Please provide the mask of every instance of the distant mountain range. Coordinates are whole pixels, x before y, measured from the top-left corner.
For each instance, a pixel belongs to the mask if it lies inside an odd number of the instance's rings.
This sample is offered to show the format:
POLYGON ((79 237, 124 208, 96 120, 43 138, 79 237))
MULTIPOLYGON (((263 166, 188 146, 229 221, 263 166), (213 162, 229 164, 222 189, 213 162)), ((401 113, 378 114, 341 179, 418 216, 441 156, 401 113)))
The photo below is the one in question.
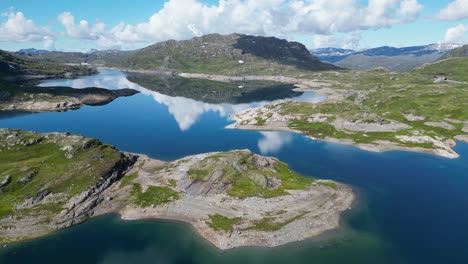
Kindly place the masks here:
POLYGON ((407 71, 424 64, 434 62, 441 58, 444 54, 453 49, 460 47, 458 44, 431 44, 429 45, 406 47, 399 48, 386 46, 358 51, 348 49, 328 48, 323 48, 312 50, 311 53, 323 61, 326 62, 332 63, 340 67, 359 70, 365 70, 373 68, 380 67, 395 71, 407 71))

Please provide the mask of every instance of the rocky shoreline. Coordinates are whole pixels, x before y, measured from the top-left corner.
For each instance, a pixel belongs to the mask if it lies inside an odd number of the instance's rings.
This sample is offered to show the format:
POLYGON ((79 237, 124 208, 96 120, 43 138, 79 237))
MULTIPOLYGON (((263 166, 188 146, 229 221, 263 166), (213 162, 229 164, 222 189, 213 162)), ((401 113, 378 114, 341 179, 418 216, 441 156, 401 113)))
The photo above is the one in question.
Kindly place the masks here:
POLYGON ((99 142, 78 136, 60 133, 39 134, 3 129, 0 134, 4 140, 2 151, 10 151, 14 143, 24 149, 39 147, 47 142, 57 142, 66 157, 73 166, 75 155, 82 157, 81 151, 98 151, 103 148, 117 155, 113 165, 104 171, 100 179, 82 191, 69 193, 53 186, 36 188, 33 183, 42 179, 41 168, 34 173, 29 180, 19 183, 16 175, 0 177, 2 195, 12 195, 18 192, 15 188, 18 184, 40 190, 36 194, 23 196, 25 200, 17 199, 9 216, 0 211, 0 241, 6 243, 30 239, 48 234, 56 230, 78 224, 97 216, 110 213, 119 213, 124 220, 150 219, 163 219, 181 221, 191 224, 199 234, 221 250, 247 246, 273 247, 310 238, 339 227, 342 212, 351 208, 355 197, 350 187, 330 181, 303 178, 288 169, 285 164, 276 159, 256 155, 247 150, 195 155, 171 162, 163 162, 141 155, 118 152, 99 142))
POLYGON ((99 88, 93 88, 77 89, 65 87, 59 87, 41 88, 37 87, 36 90, 30 89, 23 91, 23 94, 14 96, 6 100, 0 100, 0 111, 12 111, 35 112, 53 112, 79 109, 85 105, 95 106, 98 105, 105 105, 120 97, 127 97, 139 93, 138 91, 130 89, 110 90, 99 88))
MULTIPOLYGON (((409 136, 401 136, 395 135, 401 142, 414 143, 416 144, 421 143, 433 144, 433 148, 426 148, 414 146, 403 146, 387 140, 377 140, 371 143, 355 143, 351 137, 347 138, 335 138, 331 135, 327 135, 322 138, 318 138, 306 135, 312 139, 317 140, 348 145, 352 145, 364 150, 374 152, 399 151, 408 151, 432 154, 447 158, 457 158, 460 156, 453 149, 456 145, 455 140, 446 140, 436 137, 435 138, 416 134, 409 136)), ((235 123, 229 125, 225 128, 231 129, 235 129, 259 131, 283 131, 301 134, 306 134, 302 130, 290 128, 289 122, 297 118, 297 116, 291 115, 281 115, 275 109, 275 105, 284 103, 286 101, 280 101, 270 105, 246 110, 231 116, 235 123), (265 124, 258 125, 258 118, 265 118, 265 124)), ((406 125, 396 122, 391 122, 387 124, 382 124, 378 123, 372 124, 354 123, 337 118, 334 122, 330 123, 338 130, 356 131, 361 133, 384 132, 394 132, 408 127, 406 125)), ((331 115, 317 114, 308 119, 313 123, 320 123, 325 121, 331 115)), ((461 135, 454 138, 463 142, 468 142, 468 137, 461 135)))
MULTIPOLYGON (((218 248, 222 250, 248 246, 273 247, 310 238, 339 227, 341 212, 350 209, 355 198, 351 188, 344 185, 327 181, 317 181, 304 190, 287 190, 288 194, 270 198, 260 197, 249 197, 241 199, 229 195, 223 190, 204 192, 208 189, 212 190, 218 188, 209 182, 194 188, 198 182, 187 177, 186 171, 194 164, 199 161, 221 153, 208 153, 189 157, 172 163, 181 164, 169 172, 163 172, 159 175, 152 173, 155 161, 146 158, 139 177, 136 181, 145 184, 153 184, 163 178, 169 177, 177 181, 175 189, 179 192, 179 197, 176 201, 160 206, 141 208, 127 205, 119 211, 123 220, 154 219, 161 219, 182 221, 191 224, 198 233, 218 248), (230 230, 217 230, 210 226, 210 216, 221 215, 229 219, 240 219, 230 230), (252 228, 261 221, 265 221, 265 227, 252 228)), ((247 151, 242 151, 246 154, 257 156, 247 151)))

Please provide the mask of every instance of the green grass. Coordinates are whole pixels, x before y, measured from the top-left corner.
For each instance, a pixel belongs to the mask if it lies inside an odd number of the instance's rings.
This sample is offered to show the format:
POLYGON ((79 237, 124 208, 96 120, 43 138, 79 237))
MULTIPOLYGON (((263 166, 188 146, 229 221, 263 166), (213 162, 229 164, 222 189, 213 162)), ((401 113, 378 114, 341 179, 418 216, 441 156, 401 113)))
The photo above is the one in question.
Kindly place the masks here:
POLYGON ((214 155, 206 158, 189 170, 188 174, 191 179, 196 179, 202 181, 208 181, 213 173, 216 171, 222 172, 222 176, 214 182, 232 186, 227 191, 228 195, 241 199, 249 197, 261 197, 268 198, 280 196, 288 194, 287 190, 302 190, 307 188, 315 179, 302 177, 288 168, 286 164, 277 161, 272 169, 259 169, 254 165, 253 156, 250 152, 240 151, 233 151, 214 155), (263 184, 268 178, 280 181, 280 185, 273 189, 264 188, 263 184), (233 162, 245 167, 245 171, 239 171, 233 164, 233 162))
MULTIPOLYGON (((114 165, 122 159, 120 152, 110 147, 102 145, 99 142, 87 148, 83 148, 82 145, 88 139, 83 139, 77 143, 69 142, 74 148, 74 157, 71 159, 67 159, 61 145, 54 143, 55 137, 53 136, 49 139, 44 138, 39 134, 35 134, 28 132, 16 131, 18 134, 16 141, 15 146, 10 148, 1 146, 7 146, 10 141, 5 138, 11 133, 0 134, 0 180, 7 175, 10 175, 12 179, 10 184, 3 188, 4 193, 0 195, 0 218, 15 214, 13 208, 15 204, 19 204, 29 197, 33 197, 42 191, 48 190, 54 193, 65 193, 70 196, 76 195, 86 190, 97 183, 101 177, 111 170, 114 165), (19 182, 20 179, 30 172, 35 172, 36 174, 31 181, 25 184, 19 182), (24 143, 32 139, 42 139, 41 143, 35 144, 27 147, 24 143)), ((62 138, 62 136, 57 136, 57 138, 62 138)))
POLYGON ((334 82, 337 89, 345 89, 352 92, 347 99, 341 101, 325 102, 314 104, 303 102, 287 102, 276 106, 276 110, 283 115, 294 115, 296 119, 290 120, 288 127, 313 137, 323 139, 328 137, 340 139, 350 139, 357 144, 373 144, 379 140, 389 141, 404 147, 435 148, 431 143, 409 143, 400 141, 397 137, 403 135, 409 136, 415 133, 435 138, 452 139, 457 135, 463 134, 461 124, 453 123, 445 119, 453 119, 461 121, 468 121, 468 85, 452 83, 446 84, 434 84, 432 80, 433 76, 444 71, 449 75, 458 76, 462 75, 466 77, 465 70, 466 57, 465 59, 444 61, 409 73, 389 73, 376 71, 360 72, 344 72, 336 73, 326 72, 310 75, 315 78, 334 82), (337 130, 331 123, 338 118, 353 122, 358 120, 363 123, 377 123, 384 119, 384 124, 388 124, 392 120, 409 125, 412 128, 400 130, 396 132, 356 132, 344 130, 337 130), (425 125, 426 122, 449 122, 455 127, 454 131, 425 125), (322 122, 312 123, 307 121, 309 117, 318 114, 332 115, 322 122), (411 114, 425 117, 425 121, 409 121, 405 118, 405 114, 411 114))
POLYGON ((241 218, 240 217, 230 218, 217 214, 215 215, 211 215, 209 216, 210 220, 206 222, 210 227, 217 231, 221 231, 228 232, 232 231, 234 226, 238 224, 241 220, 241 218))
POLYGON ((260 220, 257 220, 253 222, 253 226, 247 228, 246 230, 252 230, 268 232, 274 232, 279 230, 285 226, 303 217, 307 214, 311 212, 307 211, 306 211, 296 216, 286 220, 281 221, 277 221, 276 217, 266 217, 260 220))
POLYGON ((288 125, 290 128, 301 131, 305 133, 310 136, 317 138, 324 138, 328 137, 339 138, 344 138, 348 136, 346 134, 335 129, 335 127, 327 123, 310 123, 303 119, 296 119, 290 121, 288 125))
POLYGON ((318 185, 328 187, 333 189, 337 189, 337 187, 336 183, 332 182, 324 181, 318 181, 317 183, 318 185))
POLYGON ((171 202, 176 200, 180 197, 177 192, 167 187, 149 186, 147 190, 143 192, 140 184, 133 183, 133 186, 131 202, 136 205, 142 207, 146 207, 155 206, 171 202))
POLYGON ((169 179, 168 182, 172 187, 176 187, 177 185, 177 181, 173 179, 169 179))
POLYGON ((210 176, 210 171, 205 169, 190 169, 188 172, 189 177, 190 179, 194 179, 202 181, 206 181, 211 175, 210 176))
POLYGON ((254 125, 258 126, 262 126, 266 124, 266 120, 262 118, 258 117, 256 119, 256 124, 254 125))
POLYGON ((452 58, 444 60, 431 64, 422 67, 413 71, 416 73, 432 76, 447 76, 449 79, 459 81, 468 82, 468 76, 467 72, 468 66, 468 60, 467 56, 462 58, 452 58))
POLYGON ((16 56, 10 53, 0 50, 0 76, 7 76, 27 74, 39 75, 51 75, 59 77, 62 76, 66 76, 66 74, 77 75, 88 75, 97 73, 97 70, 90 68, 79 66, 72 66, 68 65, 44 62, 22 58, 16 56))
POLYGON ((133 182, 138 176, 138 172, 136 172, 129 175, 127 175, 120 180, 120 183, 119 188, 122 188, 127 186, 133 183, 133 182))

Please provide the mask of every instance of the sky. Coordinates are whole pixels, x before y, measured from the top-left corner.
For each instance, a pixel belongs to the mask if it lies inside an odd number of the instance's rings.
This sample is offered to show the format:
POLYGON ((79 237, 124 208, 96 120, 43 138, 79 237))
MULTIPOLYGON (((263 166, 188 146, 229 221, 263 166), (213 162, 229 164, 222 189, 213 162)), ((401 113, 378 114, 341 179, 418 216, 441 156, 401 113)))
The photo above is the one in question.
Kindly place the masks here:
POLYGON ((0 0, 0 49, 14 51, 24 48, 31 48, 64 51, 88 51, 92 49, 134 49, 170 39, 183 40, 206 34, 217 33, 223 34, 236 33, 278 37, 301 42, 309 48, 336 47, 340 48, 361 49, 382 46, 393 46, 398 47, 422 45, 436 43, 468 43, 468 0, 135 0, 131 1, 125 0, 0 0))

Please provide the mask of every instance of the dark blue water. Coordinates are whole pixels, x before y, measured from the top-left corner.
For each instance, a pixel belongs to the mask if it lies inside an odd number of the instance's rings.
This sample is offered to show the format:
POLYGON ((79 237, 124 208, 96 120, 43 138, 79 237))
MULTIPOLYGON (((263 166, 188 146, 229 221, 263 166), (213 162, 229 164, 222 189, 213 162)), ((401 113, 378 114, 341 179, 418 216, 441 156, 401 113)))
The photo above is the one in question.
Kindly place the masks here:
MULTIPOLYGON (((295 170, 305 175, 336 180, 352 185, 361 197, 356 207, 345 216, 342 230, 316 241, 307 241, 273 249, 244 248, 226 252, 218 251, 199 238, 186 225, 154 221, 122 222, 115 216, 107 216, 38 240, 9 246, 0 251, 0 263, 131 263, 381 263, 468 263, 468 144, 459 144, 455 149, 462 158, 450 160, 426 154, 402 152, 371 153, 353 147, 311 140, 303 136, 287 133, 242 131, 223 129, 229 122, 227 115, 260 103, 241 105, 212 105, 185 98, 171 97, 148 91, 128 83, 122 74, 108 71, 102 75, 79 80, 83 86, 71 83, 74 87, 96 86, 114 88, 132 87, 140 89, 142 94, 127 98, 121 98, 108 105, 97 107, 85 107, 76 111, 0 117, 0 127, 18 128, 43 132, 54 131, 66 131, 99 138, 126 151, 146 154, 156 159, 171 160, 188 155, 212 151, 221 151, 235 149, 249 149, 255 152, 277 157, 286 162, 295 170)), ((300 100, 319 100, 311 94, 306 94, 300 100)), ((58 85, 64 83, 56 82, 47 85, 58 85)))

